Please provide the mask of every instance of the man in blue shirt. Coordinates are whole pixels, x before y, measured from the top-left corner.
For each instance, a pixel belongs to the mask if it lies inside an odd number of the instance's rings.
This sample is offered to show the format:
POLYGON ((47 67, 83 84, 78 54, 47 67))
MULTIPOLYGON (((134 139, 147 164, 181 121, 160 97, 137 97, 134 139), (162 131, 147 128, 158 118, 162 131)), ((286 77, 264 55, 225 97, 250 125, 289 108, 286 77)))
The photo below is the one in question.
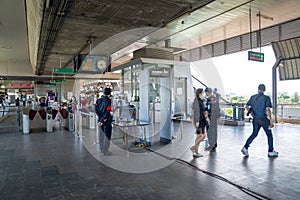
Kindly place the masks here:
POLYGON ((271 128, 274 127, 271 111, 272 106, 271 101, 269 96, 264 95, 265 88, 265 84, 260 84, 258 87, 258 94, 252 95, 246 105, 246 110, 252 114, 253 118, 253 132, 247 140, 241 152, 247 157, 249 156, 248 149, 248 148, 252 142, 256 137, 261 127, 263 127, 268 139, 268 156, 271 157, 276 157, 278 156, 278 152, 274 151, 273 146, 273 138, 271 128))

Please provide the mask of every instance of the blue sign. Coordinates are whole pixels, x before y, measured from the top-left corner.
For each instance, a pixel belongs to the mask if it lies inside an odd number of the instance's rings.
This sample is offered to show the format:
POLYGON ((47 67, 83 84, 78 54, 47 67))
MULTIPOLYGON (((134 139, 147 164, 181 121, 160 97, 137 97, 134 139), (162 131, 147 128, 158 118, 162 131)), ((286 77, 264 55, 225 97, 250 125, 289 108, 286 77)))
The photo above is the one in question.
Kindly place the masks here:
POLYGON ((105 72, 107 68, 109 65, 109 57, 105 56, 88 55, 84 55, 82 58, 82 62, 79 70, 80 74, 81 72, 86 73, 101 73, 105 72))

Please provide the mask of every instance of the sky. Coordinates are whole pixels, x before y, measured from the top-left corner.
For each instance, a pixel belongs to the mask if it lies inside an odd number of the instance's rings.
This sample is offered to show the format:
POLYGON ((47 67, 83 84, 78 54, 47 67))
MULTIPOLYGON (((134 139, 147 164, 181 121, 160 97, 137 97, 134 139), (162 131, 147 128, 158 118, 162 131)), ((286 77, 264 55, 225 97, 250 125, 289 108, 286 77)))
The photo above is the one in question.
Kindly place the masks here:
MULTIPOLYGON (((257 89, 258 85, 262 83, 266 85, 266 93, 272 93, 272 68, 276 60, 271 46, 262 47, 261 52, 264 53, 265 58, 265 62, 248 61, 248 51, 241 52, 218 57, 210 59, 213 64, 216 68, 219 73, 224 88, 225 94, 234 93, 238 95, 249 95, 257 93, 257 89)), ((290 96, 296 92, 300 93, 300 80, 281 81, 280 82, 278 78, 278 93, 287 92, 290 96)), ((253 51, 258 52, 261 50, 258 49, 253 49, 253 51)))

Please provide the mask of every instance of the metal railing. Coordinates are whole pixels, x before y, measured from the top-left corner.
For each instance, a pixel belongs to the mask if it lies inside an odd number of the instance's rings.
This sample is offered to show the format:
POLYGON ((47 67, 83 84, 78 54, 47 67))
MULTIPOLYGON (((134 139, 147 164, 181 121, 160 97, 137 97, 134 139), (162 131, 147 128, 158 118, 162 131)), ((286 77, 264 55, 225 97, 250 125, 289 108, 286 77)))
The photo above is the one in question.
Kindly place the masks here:
POLYGON ((278 104, 277 111, 277 115, 279 119, 300 119, 300 104, 298 103, 296 104, 278 104))
MULTIPOLYGON (((226 119, 241 119, 248 118, 244 115, 246 114, 244 107, 245 109, 245 103, 239 103, 235 104, 235 103, 230 104, 226 103, 220 103, 221 113, 221 118, 222 116, 226 119), (225 111, 230 111, 229 113, 225 111)), ((300 104, 298 103, 296 104, 278 104, 277 107, 277 114, 278 120, 284 121, 284 119, 289 119, 300 120, 300 104)))
POLYGON ((0 132, 2 133, 15 132, 20 131, 21 117, 20 117, 22 112, 20 108, 21 107, 11 106, 0 106, 0 132))

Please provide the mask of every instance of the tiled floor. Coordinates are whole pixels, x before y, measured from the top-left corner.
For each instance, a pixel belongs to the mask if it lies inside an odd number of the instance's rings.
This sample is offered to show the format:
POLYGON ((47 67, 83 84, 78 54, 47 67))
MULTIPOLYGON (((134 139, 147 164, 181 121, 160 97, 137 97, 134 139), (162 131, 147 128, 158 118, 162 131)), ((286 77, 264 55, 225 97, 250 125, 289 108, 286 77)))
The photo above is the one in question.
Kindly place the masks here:
MULTIPOLYGON (((219 126, 219 147, 215 153, 203 152, 203 146, 201 146, 202 158, 193 159, 189 147, 194 136, 193 129, 189 123, 184 123, 182 129, 182 139, 179 133, 173 143, 166 146, 153 142, 152 149, 168 157, 176 158, 180 160, 170 160, 139 148, 137 153, 133 153, 137 149, 131 146, 130 152, 124 151, 125 147, 122 139, 115 139, 111 148, 112 156, 107 158, 100 154, 98 144, 95 144, 95 131, 84 131, 84 137, 80 138, 69 132, 58 128, 52 133, 34 133, 27 135, 19 133, 0 134, 0 200, 19 199, 155 199, 281 199, 300 199, 300 160, 299 149, 300 125, 277 124, 274 130, 274 142, 276 150, 280 153, 278 158, 272 159, 267 157, 267 142, 265 134, 261 131, 259 135, 254 141, 249 150, 250 158, 244 158, 240 150, 252 129, 251 123, 243 127, 219 126), (268 198, 254 197, 237 188, 241 186, 268 198), (226 181, 217 179, 216 174, 238 186, 236 187, 226 181), (148 169, 146 173, 142 173, 144 169, 148 169)), ((180 130, 178 124, 174 124, 174 132, 180 130)), ((117 129, 113 137, 118 138, 117 129)))

